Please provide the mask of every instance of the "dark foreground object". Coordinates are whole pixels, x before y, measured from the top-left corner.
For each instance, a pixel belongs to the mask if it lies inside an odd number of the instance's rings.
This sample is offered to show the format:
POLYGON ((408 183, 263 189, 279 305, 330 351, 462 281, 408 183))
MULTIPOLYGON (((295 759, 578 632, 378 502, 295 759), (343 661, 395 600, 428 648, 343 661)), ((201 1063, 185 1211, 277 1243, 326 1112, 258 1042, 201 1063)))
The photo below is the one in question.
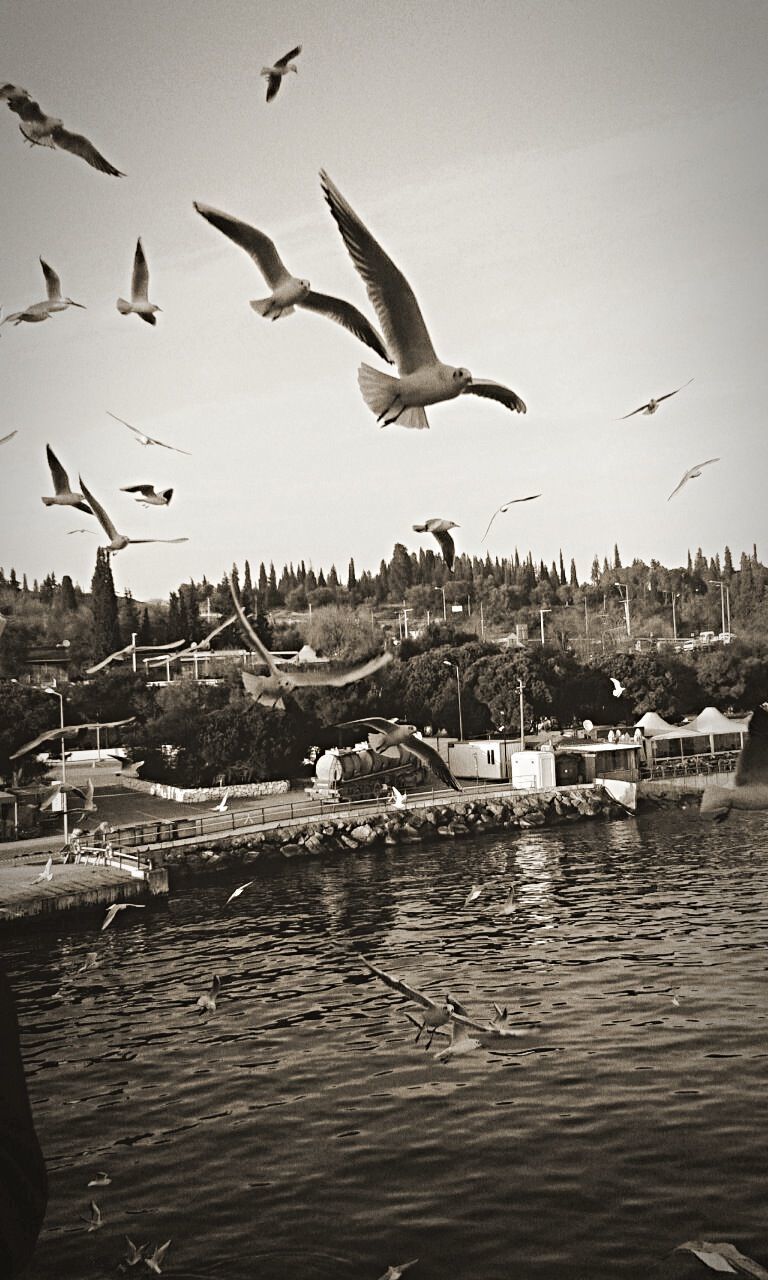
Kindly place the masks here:
POLYGON ((34 1127, 21 1055, 18 1022, 10 985, 0 970, 0 1275, 5 1280, 11 1280, 20 1273, 32 1257, 47 1205, 48 1187, 46 1167, 34 1127))

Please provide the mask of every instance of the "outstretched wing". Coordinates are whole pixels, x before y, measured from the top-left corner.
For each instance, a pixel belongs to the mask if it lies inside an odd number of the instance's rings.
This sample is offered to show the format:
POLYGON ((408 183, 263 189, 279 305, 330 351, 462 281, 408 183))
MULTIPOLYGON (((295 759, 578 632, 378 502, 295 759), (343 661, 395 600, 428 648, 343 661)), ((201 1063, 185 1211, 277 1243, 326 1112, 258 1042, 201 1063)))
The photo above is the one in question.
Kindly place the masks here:
POLYGON ((92 675, 105 668, 113 662, 120 660, 132 651, 133 646, 129 645, 119 650, 114 652, 106 657, 98 663, 85 670, 87 675, 92 675))
POLYGON ((82 158, 94 168, 111 176, 126 176, 109 163, 86 137, 69 131, 60 123, 50 131, 50 137, 55 145, 82 158))
POLYGON ((33 749, 44 742, 86 729, 91 730, 118 727, 133 722, 135 716, 125 719, 118 720, 111 722, 89 722, 80 724, 60 726, 42 733, 22 746, 11 755, 8 759, 15 759, 33 749))
POLYGON ((315 311, 325 315, 345 328, 370 348, 386 362, 392 364, 392 360, 387 352, 382 338, 361 312, 351 304, 333 296, 321 294, 311 290, 308 295, 296 304, 301 308, 315 311))
POLYGON ((412 987, 403 980, 387 973, 376 966, 361 954, 360 958, 365 966, 377 977, 392 989, 400 993, 425 1008, 436 1008, 438 1003, 417 989, 412 987))
POLYGON ((146 496, 154 496, 155 492, 154 486, 151 484, 141 484, 137 485, 121 487, 121 491, 131 493, 140 493, 146 496))
POLYGON ((486 379, 478 380, 474 379, 462 389, 462 394, 471 394, 496 401, 510 410, 525 414, 527 410, 525 402, 512 390, 501 384, 492 380, 486 379))
POLYGON ((434 748, 415 735, 411 735, 400 744, 420 760, 447 786, 457 791, 461 791, 460 785, 452 773, 448 765, 434 748))
POLYGON ((364 664, 346 669, 336 673, 305 673, 301 672, 291 673, 281 672, 281 678, 289 678, 291 683, 296 687, 326 685, 334 687, 341 687, 361 680, 373 674, 392 661, 392 654, 388 650, 364 664))
POLYGON ((151 438, 151 443, 158 446, 163 447, 172 451, 178 452, 187 456, 192 456, 190 452, 168 444, 158 439, 151 438))
POLYGON ((48 444, 46 446, 46 452, 48 463, 54 486, 55 493, 58 495, 71 493, 68 475, 48 444))
POLYGON ((136 246, 132 277, 132 300, 137 301, 148 301, 149 274, 148 267, 142 244, 141 238, 138 238, 136 246))
POLYGON ((86 498, 93 512, 96 516, 105 531, 111 540, 115 539, 119 536, 116 528, 100 503, 93 497, 80 477, 79 480, 81 491, 86 498))
POLYGON ((271 655, 258 636, 246 615, 232 580, 230 578, 229 585, 237 617, 241 626, 253 647, 269 670, 271 675, 276 677, 281 674, 271 655))
POLYGON ((7 442, 11 439, 18 433, 18 429, 14 430, 5 436, 0 438, 0 444, 3 444, 7 442))
POLYGON ((238 219, 195 200, 194 207, 201 216, 245 251, 259 269, 267 282, 273 289, 290 274, 278 254, 275 244, 266 234, 238 219))
POLYGON ((622 415, 619 420, 625 420, 635 415, 643 412, 649 408, 649 404, 647 403, 634 410, 626 415, 622 415))
POLYGON ((294 58, 300 54, 302 50, 302 46, 300 45, 294 48, 289 52, 277 60, 273 65, 277 67, 284 67, 294 58))
POLYGON ((40 257, 39 259, 46 283, 47 294, 48 300, 57 300, 61 298, 61 291, 60 278, 56 272, 40 257))
POLYGON ((687 383, 678 388, 671 392, 661 396, 657 398, 656 402, 657 404, 676 394, 681 390, 688 386, 694 379, 690 378, 687 383))
POLYGON ((433 531, 433 535, 436 539, 442 552, 444 560, 449 570, 452 570, 455 558, 455 547, 453 539, 451 535, 448 531, 433 531))

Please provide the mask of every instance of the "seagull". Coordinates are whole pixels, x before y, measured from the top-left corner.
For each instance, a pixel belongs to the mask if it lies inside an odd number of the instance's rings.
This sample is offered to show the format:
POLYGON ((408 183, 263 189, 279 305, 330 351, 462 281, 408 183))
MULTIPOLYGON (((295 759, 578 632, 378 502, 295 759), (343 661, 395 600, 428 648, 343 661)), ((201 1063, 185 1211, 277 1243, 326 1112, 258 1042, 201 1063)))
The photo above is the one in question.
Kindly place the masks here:
POLYGON ((80 477, 80 483, 83 493, 102 527, 110 539, 104 549, 113 554, 132 544, 157 543, 179 543, 189 541, 187 537, 169 539, 165 538, 141 539, 135 539, 119 533, 103 507, 98 502, 89 491, 80 477))
POLYGON ((397 809, 403 809, 407 807, 407 795, 401 792, 392 784, 392 793, 393 807, 397 809))
POLYGON ((91 675, 108 666, 113 662, 120 661, 135 653, 154 652, 161 650, 168 651, 182 647, 186 642, 184 638, 164 645, 128 645, 121 649, 112 653, 96 664, 86 670, 85 674, 91 675))
POLYGON ((81 1216, 82 1220, 88 1223, 88 1231, 91 1232, 97 1230, 104 1224, 101 1211, 96 1201, 91 1199, 89 1207, 90 1209, 90 1218, 85 1218, 81 1216))
POLYGON ((386 1272, 378 1280, 400 1280, 405 1270, 411 1267, 417 1263, 419 1259, 413 1259, 400 1264, 388 1265, 386 1272))
POLYGON ((657 398, 651 398, 647 403, 628 414, 623 416, 618 420, 624 420, 639 413, 650 415, 654 414, 657 410, 661 402, 676 394, 681 390, 688 386, 694 379, 692 378, 685 384, 671 392, 657 398))
POLYGON ((157 1246, 149 1258, 145 1257, 144 1260, 146 1266, 157 1274, 161 1274, 161 1269, 160 1265, 171 1243, 171 1238, 162 1245, 157 1246))
POLYGON ((104 931, 113 921, 119 912, 130 907, 136 909, 145 909, 145 904, 131 903, 114 903, 108 909, 101 927, 101 931, 104 931))
POLYGON ((511 505, 531 501, 542 496, 540 493, 533 495, 529 495, 525 497, 509 500, 496 510, 491 518, 481 541, 485 540, 496 517, 499 514, 505 513, 511 505))
POLYGON ((713 458, 698 464, 686 471, 679 483, 669 496, 668 501, 678 493, 689 480, 697 478, 701 475, 702 468, 720 460, 719 458, 713 458))
POLYGON ((125 176, 105 159, 86 137, 67 131, 60 119, 46 115, 25 89, 6 83, 0 89, 0 100, 6 100, 10 109, 21 118, 20 131, 30 144, 62 149, 79 156, 94 168, 111 176, 125 176))
POLYGON ((173 487, 160 491, 155 491, 154 486, 150 484, 140 484, 136 485, 121 487, 122 492, 142 494, 143 495, 135 500, 142 505, 168 506, 174 493, 173 487))
POLYGON ((433 534, 439 545, 445 562, 449 570, 453 569, 455 554, 454 542, 449 531, 450 529, 460 527, 453 521, 436 517, 429 519, 422 524, 413 524, 413 529, 417 532, 428 532, 433 534))
POLYGON ((277 94, 281 85, 283 77, 290 72, 297 73, 298 69, 291 60, 299 56, 303 47, 299 45, 277 60, 274 65, 262 67, 260 74, 268 78, 266 101, 271 102, 277 94))
POLYGON ((54 505, 74 507, 88 514, 93 514, 90 507, 86 504, 81 493, 74 492, 71 488, 67 473, 47 443, 46 448, 47 459, 55 491, 54 497, 44 496, 41 500, 46 507, 54 505))
POLYGON ((78 974, 86 971, 93 967, 98 967, 98 954, 94 951, 90 951, 86 953, 84 962, 76 971, 78 974))
POLYGON ((238 897, 249 887, 255 882, 252 880, 237 887, 230 895, 226 901, 225 905, 227 905, 234 899, 238 897))
POLYGON ((144 1260, 144 1252, 148 1246, 144 1245, 136 1246, 129 1237, 125 1236, 125 1239, 128 1246, 128 1251, 123 1260, 126 1265, 131 1267, 137 1265, 144 1260))
POLYGON ((499 910, 498 914, 506 916, 514 914, 517 906, 516 901, 516 896, 514 886, 509 891, 499 910))
MULTIPOLYGON (((172 654, 168 653, 147 661, 148 666, 162 665, 169 656, 174 660, 198 653, 207 651, 210 647, 210 641, 237 620, 237 614, 232 614, 229 618, 212 630, 198 642, 194 642, 184 649, 172 654)), ((169 645, 167 646, 153 646, 153 648, 165 648, 169 650, 175 646, 169 645)), ((175 644, 185 642, 174 642, 175 644)))
POLYGON ((704 788, 699 813, 723 822, 731 809, 760 810, 768 809, 768 704, 764 703, 754 709, 750 720, 748 735, 738 759, 733 786, 725 787, 714 785, 704 788))
POLYGON ((15 759, 27 753, 44 742, 86 729, 92 730, 119 727, 132 722, 135 717, 131 717, 111 722, 99 721, 60 726, 44 731, 18 748, 8 758, 15 759))
POLYGON ((258 314, 273 321, 293 313, 296 307, 320 313, 345 328, 387 362, 391 362, 382 338, 362 313, 355 307, 341 299, 313 291, 309 281, 292 276, 283 263, 272 240, 264 233, 246 223, 202 203, 194 202, 195 210, 216 228, 246 251, 262 274, 272 291, 269 297, 250 301, 250 305, 258 314))
POLYGON ((416 299, 407 281, 322 169, 319 175, 325 196, 354 264, 364 282, 382 328, 387 347, 394 356, 400 377, 394 378, 364 364, 360 366, 358 381, 364 400, 383 426, 398 422, 405 427, 421 429, 430 426, 423 408, 467 393, 490 398, 517 412, 526 412, 526 405, 514 391, 488 379, 475 380, 466 369, 448 366, 438 360, 416 299))
POLYGON ((107 1186, 111 1184, 112 1178, 105 1172, 98 1172, 96 1176, 87 1183, 88 1187, 107 1186))
POLYGON ((474 1036, 470 1036, 469 1032, 463 1024, 451 1020, 450 1029, 450 1040, 448 1046, 437 1051, 434 1056, 436 1061, 445 1061, 452 1056, 469 1053, 482 1046, 481 1041, 474 1036))
POLYGON ((691 1240, 677 1246, 674 1251, 689 1251, 699 1258, 706 1266, 715 1271, 736 1273, 753 1277, 757 1280, 768 1280, 768 1271, 754 1260, 743 1254, 730 1242, 711 1242, 703 1240, 691 1240))
POLYGON ((374 716, 348 722, 344 722, 336 727, 364 726, 379 734, 384 733, 383 741, 376 744, 374 749, 383 750, 385 746, 400 745, 429 768, 444 785, 461 792, 461 786, 453 775, 447 763, 434 748, 422 740, 412 725, 393 725, 393 722, 374 716))
POLYGON ((465 899, 463 906, 466 907, 477 901, 486 887, 484 883, 478 884, 473 884, 465 899))
POLYGON ((221 981, 218 975, 214 975, 211 982, 209 990, 200 996, 196 1002, 196 1008, 199 1008, 201 1013, 206 1012, 212 1013, 216 1011, 217 1003, 217 999, 220 991, 221 981))
POLYGON ((143 433, 129 423, 110 412, 111 411, 105 411, 114 419, 135 433, 138 443, 147 446, 156 445, 191 457, 191 454, 187 451, 167 444, 156 438, 151 437, 143 433))
POLYGON ((6 316, 0 323, 5 324, 11 322, 18 326, 22 321, 33 323, 45 321, 54 313, 66 310, 70 306, 86 309, 83 304, 76 302, 70 298, 62 296, 60 279, 58 275, 41 257, 40 262, 46 282, 47 292, 46 300, 34 303, 22 310, 6 316))
POLYGON ((42 872, 30 883, 34 884, 40 881, 50 881, 53 879, 52 862, 52 857, 49 857, 42 872))
POLYGON ((411 1001, 420 1005, 424 1011, 420 1020, 409 1014, 409 1018, 418 1029, 415 1043, 417 1043, 423 1031, 427 1031, 428 1036, 426 1048, 430 1046, 436 1030, 450 1022, 452 1013, 457 1007, 448 994, 443 1004, 435 1001, 422 992, 412 987, 401 979, 396 978, 380 969, 362 955, 359 957, 372 973, 386 983, 390 988, 403 994, 411 1001))
POLYGON ((18 433, 18 428, 0 439, 0 445, 4 444, 10 440, 18 433))
POLYGON ((625 688, 617 678, 612 676, 608 677, 613 685, 613 696, 617 698, 621 697, 626 690, 625 688))
POLYGON ((364 719, 359 719, 348 722, 340 722, 335 728, 356 727, 364 726, 370 729, 369 739, 377 739, 370 744, 376 751, 383 751, 387 748, 402 743, 416 732, 416 725, 400 723, 396 720, 390 720, 375 716, 364 719))
POLYGON ((268 676, 256 676, 244 670, 241 674, 246 693, 260 705, 285 710, 283 695, 289 693, 295 688, 324 686, 341 687, 372 675, 392 661, 392 654, 388 650, 362 665, 346 668, 333 673, 314 673, 291 671, 277 666, 272 656, 262 643, 243 610, 233 582, 230 580, 230 590, 240 624, 269 672, 268 676))
POLYGON ((138 315, 145 321, 153 326, 157 323, 155 313, 162 309, 148 300, 149 272, 140 236, 135 249, 131 288, 131 301, 127 302, 123 297, 117 299, 116 306, 121 315, 125 315, 133 313, 138 315))
POLYGON ((95 530, 84 528, 75 528, 67 531, 68 536, 74 534, 88 534, 93 536, 97 536, 95 530))
POLYGON ((493 1001, 494 1012, 494 1016, 489 1025, 499 1029, 503 1029, 509 1025, 509 1016, 508 1009, 505 1005, 503 1008, 493 1001))
POLYGON ((219 803, 213 807, 212 812, 224 813, 227 811, 228 805, 229 789, 227 789, 224 794, 219 803))

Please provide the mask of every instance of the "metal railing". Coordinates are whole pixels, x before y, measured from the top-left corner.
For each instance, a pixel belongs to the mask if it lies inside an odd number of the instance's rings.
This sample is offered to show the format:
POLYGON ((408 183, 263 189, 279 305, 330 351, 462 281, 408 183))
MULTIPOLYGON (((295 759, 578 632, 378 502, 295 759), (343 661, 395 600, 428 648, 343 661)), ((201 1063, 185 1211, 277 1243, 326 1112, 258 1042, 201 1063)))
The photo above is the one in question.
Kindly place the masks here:
POLYGON ((683 757, 656 759, 649 765, 642 767, 641 773, 642 779, 657 780, 705 775, 730 774, 735 770, 739 754, 738 750, 716 754, 702 754, 683 757))

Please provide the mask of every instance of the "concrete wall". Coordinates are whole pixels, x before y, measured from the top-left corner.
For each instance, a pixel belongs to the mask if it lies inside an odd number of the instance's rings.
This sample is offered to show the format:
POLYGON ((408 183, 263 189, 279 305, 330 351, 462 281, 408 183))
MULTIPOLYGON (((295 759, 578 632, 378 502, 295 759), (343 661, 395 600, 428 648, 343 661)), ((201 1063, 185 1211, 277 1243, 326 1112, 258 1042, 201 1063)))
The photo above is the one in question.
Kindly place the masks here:
POLYGON ((126 788, 180 803, 199 803, 220 801, 227 790, 231 798, 247 798, 286 793, 291 788, 288 780, 233 785, 229 787, 197 788, 182 788, 132 777, 122 777, 121 782, 126 788))

